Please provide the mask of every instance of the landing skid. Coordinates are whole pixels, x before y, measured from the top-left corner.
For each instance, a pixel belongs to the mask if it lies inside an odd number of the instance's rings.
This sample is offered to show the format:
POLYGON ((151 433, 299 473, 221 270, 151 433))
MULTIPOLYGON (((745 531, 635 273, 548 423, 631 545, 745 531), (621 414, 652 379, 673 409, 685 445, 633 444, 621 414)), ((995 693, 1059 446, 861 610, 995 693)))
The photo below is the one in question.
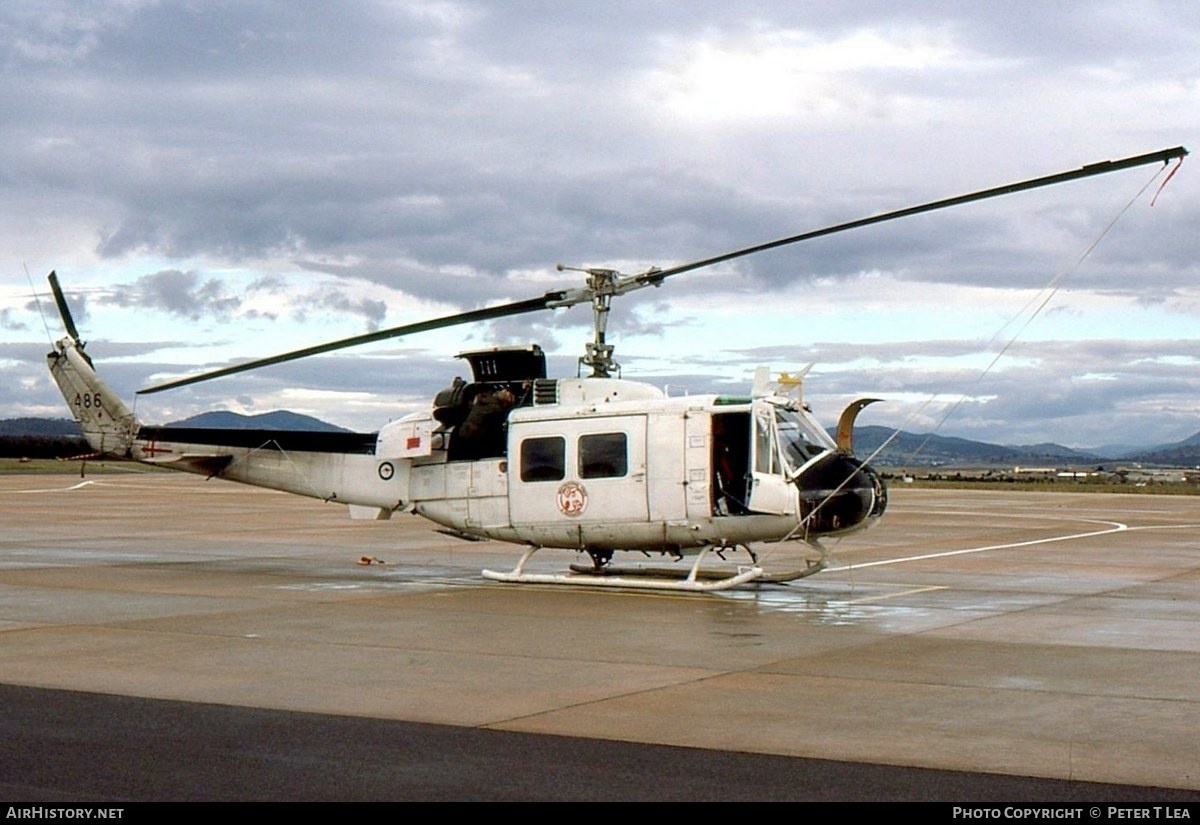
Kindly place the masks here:
POLYGON ((737 572, 700 569, 706 553, 699 553, 686 576, 682 577, 679 568, 649 567, 631 567, 571 565, 569 573, 557 574, 525 573, 524 567, 540 547, 526 550, 511 573, 483 570, 481 574, 484 578, 499 582, 609 587, 690 592, 715 592, 731 589, 753 582, 783 583, 813 575, 827 566, 823 547, 820 560, 812 561, 803 569, 768 574, 758 563, 752 552, 753 565, 738 565, 737 572))
POLYGON ((764 574, 760 581, 771 583, 785 583, 808 577, 820 572, 826 568, 828 563, 824 555, 818 560, 809 562, 805 568, 768 574, 764 574))

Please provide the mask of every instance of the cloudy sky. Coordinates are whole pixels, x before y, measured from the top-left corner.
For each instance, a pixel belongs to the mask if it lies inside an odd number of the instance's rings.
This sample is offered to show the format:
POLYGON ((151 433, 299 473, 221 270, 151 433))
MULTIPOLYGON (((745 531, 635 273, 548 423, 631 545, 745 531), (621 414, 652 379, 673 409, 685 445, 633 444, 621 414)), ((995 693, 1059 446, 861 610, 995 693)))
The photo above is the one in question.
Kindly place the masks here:
MULTIPOLYGON (((37 0, 0 5, 0 205, 0 418, 66 414, 43 364, 49 338, 62 330, 43 296, 44 322, 31 295, 57 269, 94 360, 122 396, 167 377, 575 285, 556 263, 633 271, 695 260, 802 231, 989 186, 1200 141, 1200 6, 1192 2, 650 2, 187 2, 37 0)), ((1200 160, 1191 159, 1160 189, 1169 169, 1150 166, 841 234, 684 275, 619 301, 609 330, 625 374, 690 393, 746 390, 758 363, 789 371, 815 361, 804 392, 827 424, 856 396, 882 397, 860 421, 1003 443, 1166 443, 1200 431, 1200 160)), ((139 399, 138 416, 155 423, 221 407, 251 414, 284 407, 364 431, 425 405, 462 368, 453 356, 464 348, 541 341, 557 374, 572 374, 589 333, 590 311, 580 307, 387 342, 139 399)))

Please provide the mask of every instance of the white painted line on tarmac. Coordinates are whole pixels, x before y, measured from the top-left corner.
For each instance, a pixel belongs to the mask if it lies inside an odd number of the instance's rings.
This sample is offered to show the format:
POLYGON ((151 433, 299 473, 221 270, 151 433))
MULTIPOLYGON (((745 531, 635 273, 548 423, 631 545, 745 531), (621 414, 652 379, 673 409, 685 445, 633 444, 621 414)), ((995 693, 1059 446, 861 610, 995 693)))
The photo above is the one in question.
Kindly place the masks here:
POLYGON ((97 484, 97 482, 89 480, 85 480, 73 485, 66 487, 19 490, 11 491, 18 494, 52 493, 56 492, 67 492, 77 490, 90 485, 97 484))
POLYGON ((948 586, 940 585, 942 586, 928 586, 916 588, 912 588, 898 592, 849 600, 847 604, 858 605, 877 602, 904 596, 929 592, 949 589, 948 586))
POLYGON ((993 550, 1019 548, 1105 535, 1129 530, 1128 525, 1118 522, 1101 521, 1096 523, 1112 525, 1109 529, 1091 531, 1031 540, 926 554, 826 568, 826 572, 839 571, 847 571, 885 565, 979 553, 993 550))

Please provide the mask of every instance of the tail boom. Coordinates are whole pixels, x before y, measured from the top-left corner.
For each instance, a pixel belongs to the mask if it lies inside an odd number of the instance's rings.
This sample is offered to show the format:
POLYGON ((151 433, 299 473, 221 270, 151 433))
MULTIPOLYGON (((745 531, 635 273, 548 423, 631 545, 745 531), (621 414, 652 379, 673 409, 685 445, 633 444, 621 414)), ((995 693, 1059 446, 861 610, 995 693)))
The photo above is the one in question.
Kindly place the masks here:
POLYGON ((61 339, 47 356, 49 370, 90 446, 98 454, 132 458, 132 448, 140 425, 133 413, 108 386, 101 381, 77 342, 70 337, 61 339))

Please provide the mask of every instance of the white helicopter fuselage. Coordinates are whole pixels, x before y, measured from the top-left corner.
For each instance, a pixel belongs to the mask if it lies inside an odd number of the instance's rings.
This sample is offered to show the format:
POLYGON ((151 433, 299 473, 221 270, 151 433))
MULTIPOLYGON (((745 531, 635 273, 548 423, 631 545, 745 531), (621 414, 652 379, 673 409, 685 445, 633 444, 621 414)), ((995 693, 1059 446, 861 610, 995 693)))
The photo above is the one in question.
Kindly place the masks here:
MULTIPOLYGON (((749 496, 751 503, 736 517, 714 493, 712 417, 718 396, 668 397, 651 385, 631 381, 587 378, 557 380, 557 402, 515 409, 508 417, 506 455, 463 462, 449 461, 435 449, 413 458, 409 470, 409 490, 413 511, 442 525, 476 535, 537 546, 583 549, 677 550, 784 537, 796 530, 800 504, 798 490, 783 474, 758 474, 749 496)), ((380 435, 381 451, 387 455, 389 442, 426 442, 420 432, 435 424, 429 416, 415 416, 388 427, 380 435)), ((744 398, 738 412, 748 415, 752 402, 744 398)))
POLYGON ((671 397, 647 383, 609 378, 542 379, 526 383, 528 398, 502 415, 497 433, 482 434, 481 446, 466 443, 467 425, 448 426, 432 413, 417 413, 386 425, 378 434, 219 430, 142 426, 97 376, 74 342, 63 338, 49 357, 51 370, 94 449, 146 463, 346 504, 355 518, 388 518, 395 512, 413 512, 458 533, 539 547, 570 548, 608 556, 615 550, 661 551, 674 554, 759 541, 805 540, 862 529, 882 515, 887 495, 876 473, 843 453, 795 398, 703 395, 671 397))

